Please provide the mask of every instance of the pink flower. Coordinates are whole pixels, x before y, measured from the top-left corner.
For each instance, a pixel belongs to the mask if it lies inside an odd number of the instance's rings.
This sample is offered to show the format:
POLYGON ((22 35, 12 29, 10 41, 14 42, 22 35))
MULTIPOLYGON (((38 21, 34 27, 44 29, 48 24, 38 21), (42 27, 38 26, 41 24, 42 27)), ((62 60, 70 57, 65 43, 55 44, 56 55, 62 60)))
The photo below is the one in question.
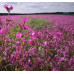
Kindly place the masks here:
POLYGON ((10 10, 13 10, 12 4, 10 7, 10 10))
POLYGON ((0 34, 4 34, 5 33, 5 29, 3 28, 4 29, 0 29, 0 34))
POLYGON ((14 22, 16 21, 14 19, 13 16, 11 20, 14 22))
POLYGON ((6 51, 3 52, 4 56, 8 56, 7 55, 6 51))
POLYGON ((17 44, 21 42, 20 41, 16 41, 17 44))
POLYGON ((31 37, 34 39, 37 39, 37 34, 35 34, 31 37))
POLYGON ((63 34, 60 32, 56 32, 56 34, 60 36, 61 35, 63 34))
POLYGON ((38 37, 36 33, 35 35, 35 31, 32 31, 32 39, 36 39, 38 37))
POLYGON ((31 62, 30 58, 29 60, 28 58, 28 62, 31 62))
POLYGON ((9 6, 6 4, 2 7, 7 8, 9 6))
POLYGON ((47 41, 44 41, 44 46, 47 46, 47 41))
POLYGON ((17 47, 16 45, 16 50, 21 49, 21 45, 20 43, 17 47))
POLYGON ((29 25, 25 24, 24 27, 25 29, 29 29, 29 25))
POLYGON ((24 17, 23 20, 24 21, 26 22, 28 19, 24 17))
POLYGON ((6 57, 2 58, 5 60, 6 60, 6 57))
POLYGON ((32 31, 32 35, 36 34, 35 33, 35 31, 32 31))
POLYGON ((32 40, 29 42, 30 46, 34 45, 36 43, 32 40))
POLYGON ((6 8, 6 9, 9 13, 12 9, 13 10, 12 4, 9 8, 7 4, 6 4, 2 7, 6 8))
POLYGON ((13 64, 14 62, 14 60, 10 62, 13 64))
POLYGON ((40 37, 42 36, 42 32, 39 31, 38 34, 39 38, 40 37))
POLYGON ((61 58, 60 58, 59 62, 60 60, 60 62, 65 61, 67 60, 63 57, 61 58))
POLYGON ((17 31, 16 37, 19 39, 22 37, 22 34, 18 32, 17 31))

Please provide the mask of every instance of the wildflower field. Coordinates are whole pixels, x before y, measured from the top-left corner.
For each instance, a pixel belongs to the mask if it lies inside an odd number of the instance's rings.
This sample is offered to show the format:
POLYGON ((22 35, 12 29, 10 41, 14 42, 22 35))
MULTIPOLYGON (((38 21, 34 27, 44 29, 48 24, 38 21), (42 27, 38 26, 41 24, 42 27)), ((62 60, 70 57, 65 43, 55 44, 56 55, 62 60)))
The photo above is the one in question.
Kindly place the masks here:
POLYGON ((0 16, 0 71, 73 71, 74 69, 74 16, 66 15, 9 15, 7 16, 0 16))

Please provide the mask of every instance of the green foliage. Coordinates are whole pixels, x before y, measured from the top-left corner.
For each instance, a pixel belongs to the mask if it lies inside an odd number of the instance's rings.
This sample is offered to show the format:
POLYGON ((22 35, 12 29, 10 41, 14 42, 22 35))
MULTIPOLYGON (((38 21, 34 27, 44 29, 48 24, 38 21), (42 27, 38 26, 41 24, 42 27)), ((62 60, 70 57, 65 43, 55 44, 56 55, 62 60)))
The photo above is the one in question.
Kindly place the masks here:
POLYGON ((32 19, 28 22, 26 23, 32 28, 37 27, 38 30, 40 30, 42 26, 46 24, 46 23, 49 21, 38 18, 30 18, 32 19))
POLYGON ((16 52, 16 48, 13 48, 12 51, 9 51, 11 55, 15 50, 16 52))
POLYGON ((53 55, 54 57, 57 53, 57 51, 50 51, 53 55))
POLYGON ((43 52, 43 46, 42 46, 40 47, 39 48, 39 52, 43 52))
POLYGON ((29 40, 31 38, 28 36, 27 35, 26 40, 29 40))
POLYGON ((16 39, 16 37, 15 36, 17 32, 20 32, 19 23, 18 25, 17 23, 16 28, 11 28, 10 31, 10 38, 12 38, 16 39))
POLYGON ((10 32, 10 36, 12 39, 15 34, 14 28, 13 30, 11 27, 10 32))
POLYGON ((0 61, 4 60, 3 59, 0 55, 0 61))
POLYGON ((39 49, 40 54, 39 57, 44 58, 44 53, 43 55, 44 51, 43 46, 40 46, 39 49))
POLYGON ((26 69, 22 70, 25 71, 26 71, 26 69))
POLYGON ((1 66, 0 71, 5 71, 6 69, 10 71, 11 71, 10 64, 6 59, 6 61, 2 60, 1 65, 2 63, 2 68, 1 66))

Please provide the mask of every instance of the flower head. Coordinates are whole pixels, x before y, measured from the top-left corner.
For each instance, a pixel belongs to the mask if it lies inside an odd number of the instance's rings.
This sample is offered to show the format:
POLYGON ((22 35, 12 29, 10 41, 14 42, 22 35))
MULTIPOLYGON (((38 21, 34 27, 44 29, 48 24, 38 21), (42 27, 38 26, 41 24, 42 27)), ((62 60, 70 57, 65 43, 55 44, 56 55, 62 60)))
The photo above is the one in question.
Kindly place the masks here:
POLYGON ((44 46, 47 46, 47 41, 44 41, 44 46))
POLYGON ((4 34, 5 33, 5 29, 3 28, 1 29, 0 30, 0 34, 4 34))
POLYGON ((28 19, 24 17, 23 19, 24 23, 27 22, 28 19))
POLYGON ((2 58, 5 60, 6 60, 6 57, 2 58))
POLYGON ((28 19, 24 17, 23 20, 24 21, 26 22, 28 19))
POLYGON ((36 34, 35 33, 35 31, 32 31, 32 35, 36 34))
POLYGON ((14 19, 13 16, 11 20, 14 22, 16 21, 14 19))
POLYGON ((25 24, 24 27, 25 29, 29 29, 29 25, 25 24))
POLYGON ((21 43, 20 45, 15 48, 17 49, 21 49, 21 43))
POLYGON ((21 42, 19 41, 14 41, 18 44, 21 42))
POLYGON ((32 37, 32 39, 37 39, 37 34, 34 34, 32 37))
POLYGON ((10 9, 11 10, 13 10, 13 6, 11 4, 10 9))
POLYGON ((60 32, 55 32, 57 33, 55 34, 59 36, 63 34, 60 32))
POLYGON ((3 52, 4 56, 8 56, 7 55, 6 51, 3 52))
POLYGON ((19 39, 22 37, 22 34, 18 32, 17 31, 16 37, 19 39))
POLYGON ((34 45, 36 43, 32 40, 29 42, 30 46, 34 45))
POLYGON ((42 32, 39 31, 38 34, 39 37, 42 37, 42 32))
POLYGON ((2 7, 7 8, 9 6, 6 4, 2 7))
POLYGON ((12 4, 9 8, 7 4, 6 4, 3 6, 9 13, 12 9, 13 10, 12 4))

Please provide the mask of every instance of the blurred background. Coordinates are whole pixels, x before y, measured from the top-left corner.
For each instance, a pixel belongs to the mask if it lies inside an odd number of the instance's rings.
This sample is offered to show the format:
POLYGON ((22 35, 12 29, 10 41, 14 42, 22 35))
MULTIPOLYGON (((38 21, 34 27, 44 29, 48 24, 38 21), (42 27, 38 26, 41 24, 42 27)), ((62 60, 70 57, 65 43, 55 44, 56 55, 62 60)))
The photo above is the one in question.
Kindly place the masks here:
POLYGON ((15 8, 10 12, 13 13, 45 13, 46 12, 50 13, 55 12, 74 12, 74 2, 0 2, 0 13, 8 13, 5 8, 3 8, 4 3, 5 4, 8 4, 9 6, 11 5, 15 8))

